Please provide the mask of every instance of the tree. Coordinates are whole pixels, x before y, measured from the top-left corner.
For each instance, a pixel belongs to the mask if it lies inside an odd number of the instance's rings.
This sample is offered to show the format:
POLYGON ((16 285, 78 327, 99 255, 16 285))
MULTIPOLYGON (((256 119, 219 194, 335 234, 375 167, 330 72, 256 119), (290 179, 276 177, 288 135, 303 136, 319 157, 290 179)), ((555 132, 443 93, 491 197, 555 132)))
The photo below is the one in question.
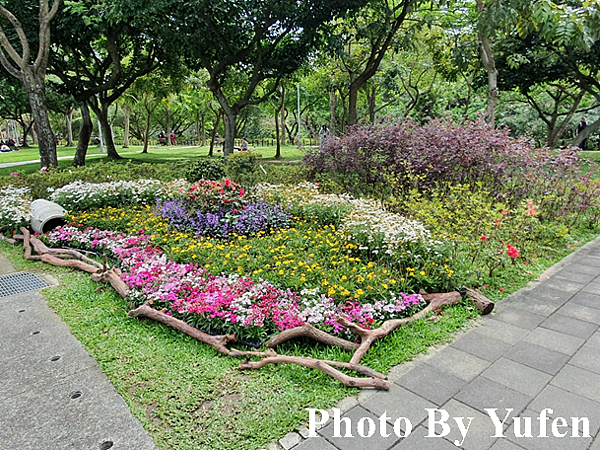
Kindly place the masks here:
POLYGON ((22 145, 27 147, 27 136, 30 132, 34 124, 34 120, 32 118, 29 99, 21 84, 14 78, 7 74, 5 78, 0 73, 0 90, 2 97, 0 103, 0 117, 16 121, 22 127, 22 145))
POLYGON ((186 86, 185 91, 182 95, 182 99, 184 100, 184 104, 194 120, 196 131, 196 137, 200 146, 207 146, 206 135, 207 131, 206 129, 207 121, 211 113, 209 104, 215 100, 212 94, 206 85, 207 75, 204 70, 195 74, 191 74, 186 81, 186 86))
POLYGON ((493 49, 492 38, 492 33, 481 18, 485 17, 486 11, 490 7, 482 0, 476 0, 480 16, 480 20, 478 24, 478 35, 480 43, 480 56, 482 64, 486 71, 488 79, 488 100, 487 111, 485 117, 487 123, 493 128, 495 125, 495 114, 498 96, 498 71, 496 67, 496 62, 493 49))
MULTIPOLYGON (((73 146, 74 144, 72 128, 72 122, 75 106, 76 108, 76 102, 72 96, 63 94, 56 90, 56 84, 49 80, 47 83, 47 105, 49 110, 53 112, 58 113, 64 118, 64 129, 67 141, 66 146, 73 146)), ((61 122, 61 129, 62 127, 62 120, 61 122)))
POLYGON ((337 38, 342 40, 343 44, 340 48, 339 54, 342 68, 348 75, 348 125, 355 125, 358 121, 358 114, 357 105, 359 92, 377 72, 387 52, 393 45, 399 31, 406 20, 410 11, 417 5, 418 0, 373 0, 357 15, 348 20, 339 23, 337 38))
MULTIPOLYGON (((25 91, 28 95, 32 114, 38 139, 41 167, 58 167, 55 137, 50 125, 46 103, 45 80, 50 44, 50 23, 58 11, 60 0, 55 0, 50 8, 47 0, 39 0, 39 24, 37 36, 37 52, 33 55, 30 43, 36 40, 31 35, 31 30, 27 30, 20 21, 6 6, 9 2, 0 4, 0 14, 12 27, 12 33, 5 34, 6 22, 0 22, 0 62, 6 71, 18 79, 22 84, 25 91), (10 39, 12 34, 19 44, 10 39)), ((25 14, 30 13, 26 7, 25 14)), ((17 6, 17 1, 11 6, 17 6)), ((19 12, 23 12, 22 8, 19 12)))
MULTIPOLYGON (((97 116, 109 159, 121 159, 114 145, 108 114, 110 106, 139 78, 157 68, 160 60, 169 63, 167 55, 158 48, 156 41, 150 38, 155 32, 152 27, 156 24, 143 12, 128 8, 128 4, 113 0, 98 3, 89 0, 70 3, 54 26, 54 36, 59 44, 52 55, 50 70, 63 81, 63 89, 76 99, 82 110, 82 116, 86 116, 84 110, 91 108, 97 116)), ((89 140, 83 142, 80 135, 76 160, 82 164, 81 155, 85 156, 89 140)))
MULTIPOLYGON (((138 105, 143 111, 145 118, 145 124, 143 136, 143 148, 142 153, 148 153, 148 147, 150 135, 150 128, 152 115, 156 109, 169 94, 168 83, 160 77, 152 74, 149 74, 136 80, 132 87, 127 92, 129 98, 134 99, 138 105)), ((169 140, 167 134, 167 141, 169 140)))
MULTIPOLYGON (((582 96, 582 91, 596 100, 596 106, 600 104, 600 6, 598 2, 573 0, 554 3, 548 0, 542 0, 532 3, 525 0, 513 0, 514 14, 513 21, 518 32, 518 38, 523 42, 530 42, 530 47, 506 58, 514 71, 527 75, 518 83, 532 86, 537 83, 554 83, 554 87, 563 93, 556 100, 572 99, 571 104, 566 114, 572 117, 582 96), (564 90, 566 85, 576 91, 567 95, 564 90)), ((592 133, 600 128, 600 118, 571 140, 571 145, 578 145, 592 133)))
POLYGON ((208 85, 220 104, 225 114, 225 155, 232 154, 238 115, 243 108, 262 103, 275 91, 281 78, 297 70, 309 54, 322 42, 329 23, 334 19, 365 4, 367 0, 308 0, 300 2, 292 0, 197 0, 188 2, 174 2, 168 13, 173 18, 163 35, 172 42, 167 47, 183 49, 190 64, 205 68, 209 75, 208 85), (264 80, 274 80, 268 88, 262 88, 264 80))
POLYGON ((583 55, 576 56, 576 52, 569 51, 569 55, 561 55, 561 51, 553 44, 548 45, 541 39, 537 33, 531 33, 526 36, 512 36, 502 39, 498 46, 498 57, 497 61, 500 74, 499 85, 503 90, 515 90, 519 92, 533 109, 546 126, 546 144, 550 147, 556 147, 569 127, 575 114, 589 112, 590 102, 585 90, 581 88, 573 75, 577 72, 566 61, 563 57, 570 59, 580 59, 583 55))

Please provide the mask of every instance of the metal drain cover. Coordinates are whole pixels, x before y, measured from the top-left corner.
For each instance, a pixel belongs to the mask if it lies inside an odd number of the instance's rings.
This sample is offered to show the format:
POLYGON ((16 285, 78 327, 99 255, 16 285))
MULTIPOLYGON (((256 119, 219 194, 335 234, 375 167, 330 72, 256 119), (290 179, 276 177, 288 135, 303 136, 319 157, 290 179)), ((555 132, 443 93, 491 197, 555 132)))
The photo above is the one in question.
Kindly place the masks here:
POLYGON ((44 288, 50 285, 45 280, 31 273, 22 272, 0 276, 0 298, 16 294, 44 288))

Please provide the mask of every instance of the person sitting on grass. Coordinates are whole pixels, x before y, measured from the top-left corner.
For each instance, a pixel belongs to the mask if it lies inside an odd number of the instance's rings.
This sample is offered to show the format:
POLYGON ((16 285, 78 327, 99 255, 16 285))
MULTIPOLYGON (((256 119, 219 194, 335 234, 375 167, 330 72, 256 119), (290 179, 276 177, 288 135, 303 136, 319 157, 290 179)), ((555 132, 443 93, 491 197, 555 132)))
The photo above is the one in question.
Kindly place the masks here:
POLYGON ((10 138, 9 138, 6 144, 10 149, 14 151, 18 151, 20 150, 16 143, 14 139, 10 138))
POLYGON ((11 150, 8 146, 4 141, 0 140, 0 152, 10 152, 11 150))
POLYGON ((244 138, 242 138, 240 149, 242 151, 248 151, 248 143, 246 139, 244 138))

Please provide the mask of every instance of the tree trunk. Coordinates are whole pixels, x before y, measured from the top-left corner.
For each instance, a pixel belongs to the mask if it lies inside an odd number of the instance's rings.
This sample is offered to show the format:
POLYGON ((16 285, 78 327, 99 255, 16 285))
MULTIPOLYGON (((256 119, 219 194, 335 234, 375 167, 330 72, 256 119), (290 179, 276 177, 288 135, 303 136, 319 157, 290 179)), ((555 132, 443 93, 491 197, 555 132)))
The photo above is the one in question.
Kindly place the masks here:
POLYGON ((281 156, 281 149, 280 134, 279 113, 280 112, 277 108, 275 111, 275 120, 276 142, 276 151, 275 158, 280 160, 281 156))
POLYGON ((72 120, 74 111, 75 110, 71 107, 67 113, 65 114, 66 124, 67 142, 65 146, 70 147, 74 146, 73 135, 72 124, 72 120))
POLYGON ((237 112, 232 108, 228 108, 228 111, 225 111, 224 119, 225 123, 225 131, 224 156, 225 157, 233 153, 234 144, 234 140, 236 135, 236 128, 237 112))
POLYGON ((376 86, 368 87, 366 91, 368 108, 369 116, 369 120, 371 124, 375 124, 375 110, 377 90, 376 86))
POLYGON ((32 75, 28 74, 23 74, 22 79, 23 85, 29 97, 30 105, 34 122, 34 128, 36 132, 39 146, 39 151, 42 168, 58 167, 58 163, 56 149, 56 139, 50 124, 46 102, 45 92, 44 77, 37 79, 32 75))
POLYGON ((111 160, 123 159, 118 153, 115 147, 113 139, 112 130, 108 118, 108 111, 110 104, 101 102, 99 107, 94 100, 90 104, 100 123, 101 131, 102 131, 103 143, 107 152, 107 158, 111 160))
MULTIPOLYGON (((143 148, 142 153, 148 153, 148 148, 150 129, 150 125, 151 113, 152 113, 147 107, 146 110, 146 119, 144 135, 144 144, 143 148)), ((167 137, 167 141, 171 138, 167 137)))
POLYGON ((171 144, 171 108, 167 106, 166 109, 166 146, 170 146, 171 144))
POLYGON ((347 121, 348 125, 353 125, 357 124, 358 120, 357 106, 358 98, 358 93, 360 86, 354 82, 350 84, 348 106, 348 117, 347 121))
POLYGON ((336 90, 334 89, 329 91, 330 121, 330 125, 329 128, 332 135, 336 135, 337 123, 337 117, 336 112, 338 104, 338 98, 336 90))
MULTIPOLYGON (((480 58, 488 76, 488 103, 486 117, 486 121, 491 128, 495 128, 495 111, 497 102, 498 94, 497 82, 498 72, 496 68, 495 59, 492 49, 492 42, 490 36, 482 33, 477 33, 480 41, 480 58)), ((480 14, 482 14, 486 8, 486 6, 482 0, 476 0, 480 14)))
POLYGON ((27 137, 32 129, 34 122, 30 121, 28 125, 25 121, 19 121, 20 126, 21 125, 23 132, 23 138, 21 143, 21 147, 29 147, 29 145, 27 137))
POLYGON ((281 145, 286 145, 286 138, 285 115, 285 101, 286 93, 285 86, 282 82, 281 89, 281 98, 280 119, 281 128, 280 131, 280 139, 281 145))
POLYGON ((222 115, 217 113, 216 116, 216 121, 213 128, 211 135, 211 139, 210 143, 209 152, 208 156, 211 157, 214 155, 214 144, 217 131, 221 118, 222 115))
POLYGON ((122 110, 123 108, 124 118, 124 135, 123 148, 129 148, 129 144, 130 124, 130 118, 132 109, 131 106, 127 105, 123 105, 122 110))
POLYGON ((200 130, 200 137, 199 141, 201 142, 201 146, 206 146, 206 120, 205 113, 201 113, 200 130))
POLYGON ((600 128, 600 119, 596 120, 596 121, 589 125, 570 142, 568 146, 577 146, 585 139, 586 139, 593 133, 600 128))
POLYGON ((88 101, 84 100, 79 103, 82 117, 81 127, 79 132, 77 148, 72 164, 73 167, 85 166, 85 160, 91 135, 93 130, 93 126, 90 114, 88 101))
POLYGON ((560 138, 564 135, 570 122, 575 114, 584 95, 584 91, 582 90, 573 98, 573 102, 568 112, 558 127, 555 131, 552 142, 548 142, 548 146, 551 148, 554 148, 558 146, 560 138))

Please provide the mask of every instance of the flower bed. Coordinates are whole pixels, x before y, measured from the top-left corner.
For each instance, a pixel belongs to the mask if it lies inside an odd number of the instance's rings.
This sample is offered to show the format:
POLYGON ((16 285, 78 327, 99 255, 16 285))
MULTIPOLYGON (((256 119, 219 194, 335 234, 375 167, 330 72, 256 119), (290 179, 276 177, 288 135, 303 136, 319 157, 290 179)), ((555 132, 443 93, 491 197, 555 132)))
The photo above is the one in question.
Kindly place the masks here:
POLYGON ((346 302, 339 304, 316 288, 294 292, 289 289, 281 289, 263 280, 254 281, 249 277, 236 274, 222 275, 211 275, 198 264, 181 264, 169 259, 159 247, 151 245, 152 237, 144 233, 135 236, 113 231, 68 226, 56 229, 47 234, 48 243, 59 246, 74 246, 108 252, 120 261, 124 280, 132 290, 129 297, 134 304, 139 305, 148 302, 158 309, 166 308, 169 313, 180 317, 200 329, 234 332, 246 339, 263 339, 276 332, 306 324, 311 324, 330 333, 340 333, 345 330, 335 321, 335 317, 343 315, 366 328, 390 318, 405 317, 424 305, 421 295, 393 294, 386 300, 382 299, 373 303, 346 302))

